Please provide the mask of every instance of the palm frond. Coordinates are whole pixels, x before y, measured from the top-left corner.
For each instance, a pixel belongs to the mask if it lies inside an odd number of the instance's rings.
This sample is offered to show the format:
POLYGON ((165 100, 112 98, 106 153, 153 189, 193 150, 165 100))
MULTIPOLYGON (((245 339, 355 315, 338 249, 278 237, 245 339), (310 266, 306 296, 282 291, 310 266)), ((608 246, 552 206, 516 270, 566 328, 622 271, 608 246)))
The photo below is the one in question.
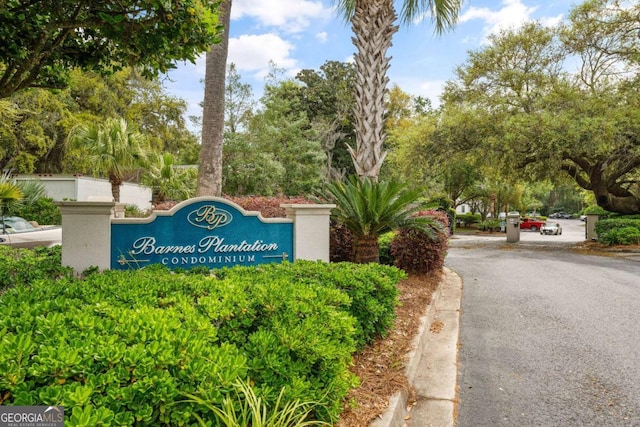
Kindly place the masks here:
POLYGON ((414 215, 425 207, 419 201, 420 193, 416 190, 409 190, 403 184, 396 182, 376 182, 369 178, 360 178, 353 176, 345 182, 337 181, 327 184, 325 197, 337 206, 334 212, 334 218, 342 223, 358 237, 377 236, 402 227, 418 228, 433 237, 433 229, 438 223, 433 219, 414 215))

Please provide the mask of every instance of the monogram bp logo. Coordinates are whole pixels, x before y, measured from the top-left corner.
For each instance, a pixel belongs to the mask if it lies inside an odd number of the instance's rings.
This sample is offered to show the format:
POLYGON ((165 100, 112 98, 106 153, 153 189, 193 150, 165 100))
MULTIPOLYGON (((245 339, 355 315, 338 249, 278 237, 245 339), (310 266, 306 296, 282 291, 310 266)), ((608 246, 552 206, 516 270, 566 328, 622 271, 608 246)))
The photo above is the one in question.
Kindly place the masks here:
POLYGON ((213 205, 204 205, 188 214, 187 219, 189 223, 197 227, 204 228, 208 230, 211 230, 222 227, 231 223, 233 219, 233 217, 231 213, 225 210, 218 208, 213 205))

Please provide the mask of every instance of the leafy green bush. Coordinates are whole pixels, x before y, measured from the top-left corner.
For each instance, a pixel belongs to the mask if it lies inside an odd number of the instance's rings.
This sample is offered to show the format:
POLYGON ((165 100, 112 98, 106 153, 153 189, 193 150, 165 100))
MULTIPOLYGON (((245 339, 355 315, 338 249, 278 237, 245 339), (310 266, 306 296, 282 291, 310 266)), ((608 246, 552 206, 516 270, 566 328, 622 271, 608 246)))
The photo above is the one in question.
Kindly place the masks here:
POLYGON ((249 281, 258 274, 262 278, 270 277, 274 280, 283 280, 305 286, 321 286, 339 290, 347 294, 349 298, 344 307, 356 320, 355 340, 358 349, 370 343, 379 336, 384 336, 393 323, 398 295, 397 283, 405 277, 405 273, 397 268, 373 263, 363 265, 348 263, 328 263, 305 261, 300 260, 294 263, 276 264, 267 264, 259 266, 257 270, 251 267, 236 267, 217 271, 216 276, 223 278, 235 277, 240 280, 249 281))
POLYGON ((41 197, 29 203, 25 203, 18 205, 13 209, 11 211, 11 215, 23 217, 25 219, 29 221, 35 221, 41 225, 61 225, 61 214, 58 206, 54 204, 53 199, 46 197, 41 197))
POLYGON ((624 227, 617 229, 611 230, 603 236, 600 240, 604 243, 608 245, 612 245, 616 244, 623 245, 635 245, 640 244, 640 229, 633 227, 624 227))
POLYGON ((448 235, 446 225, 448 219, 445 212, 439 211, 422 211, 420 215, 429 215, 442 222, 444 226, 443 231, 439 231, 435 239, 430 237, 420 230, 406 229, 401 229, 394 238, 391 244, 391 254, 397 267, 409 273, 418 273, 420 274, 438 270, 442 268, 448 247, 448 235))
POLYGON ((607 211, 602 208, 602 207, 596 205, 594 206, 590 206, 586 207, 583 211, 583 214, 587 215, 588 214, 595 214, 605 216, 611 213, 607 211))
POLYGON ((598 236, 598 240, 608 245, 617 244, 627 245, 634 244, 638 244, 638 234, 640 234, 640 219, 638 219, 633 216, 624 216, 622 217, 614 217, 607 219, 601 219, 596 222, 595 226, 595 230, 598 236))
POLYGON ((480 214, 474 214, 471 212, 466 212, 468 213, 457 215, 456 217, 456 221, 462 225, 466 227, 472 226, 476 224, 480 223, 482 218, 480 214))
POLYGON ((43 247, 39 247, 32 250, 24 249, 16 249, 6 246, 0 246, 0 293, 7 288, 18 285, 28 286, 35 281, 43 279, 72 276, 72 269, 61 266, 61 247, 57 246, 49 248, 43 247))
POLYGON ((27 278, 29 286, 13 286, 0 296, 0 395, 6 405, 63 405, 68 408, 67 425, 192 425, 200 420, 214 420, 214 410, 184 396, 196 396, 200 401, 220 407, 239 379, 249 378, 256 394, 269 406, 281 399, 285 402, 315 402, 313 417, 333 422, 342 409, 342 401, 356 380, 348 369, 353 351, 376 335, 383 335, 393 322, 397 300, 396 283, 404 276, 400 270, 386 266, 297 262, 217 270, 213 275, 171 272, 162 265, 136 271, 109 271, 93 274, 82 280, 67 276, 57 280, 45 280, 41 277, 27 278))
POLYGON ((386 265, 393 265, 393 258, 390 251, 392 241, 395 235, 395 232, 391 232, 381 235, 378 239, 379 248, 380 256, 380 263, 386 265))
POLYGON ((482 230, 483 231, 495 232, 500 231, 501 227, 501 222, 503 222, 499 219, 490 219, 483 221, 478 224, 478 229, 482 230))

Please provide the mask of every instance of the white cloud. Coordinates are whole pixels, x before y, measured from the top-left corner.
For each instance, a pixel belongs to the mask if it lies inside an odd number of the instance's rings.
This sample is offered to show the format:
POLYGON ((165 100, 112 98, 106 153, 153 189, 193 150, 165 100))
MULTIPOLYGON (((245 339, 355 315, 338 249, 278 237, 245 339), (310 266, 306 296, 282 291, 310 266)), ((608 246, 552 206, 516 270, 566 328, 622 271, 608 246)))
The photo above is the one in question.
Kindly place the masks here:
POLYGON ((289 33, 297 33, 302 31, 309 27, 312 19, 329 19, 333 16, 331 9, 325 8, 321 1, 299 0, 280 0, 276 1, 254 0, 235 0, 231 12, 231 19, 234 20, 249 17, 255 20, 262 26, 269 26, 278 27, 279 30, 289 33))
POLYGON ((520 26, 525 22, 532 20, 531 17, 538 7, 528 7, 523 4, 521 0, 502 0, 502 7, 498 10, 492 10, 488 8, 483 8, 471 7, 459 16, 459 22, 464 23, 473 20, 481 20, 485 22, 483 33, 484 38, 491 34, 495 34, 501 30, 511 28, 516 28, 520 26))
POLYGON ((422 80, 414 78, 402 78, 393 80, 396 80, 389 86, 390 88, 394 82, 405 92, 414 96, 421 96, 430 99, 433 107, 436 108, 440 105, 440 97, 443 91, 446 81, 444 80, 422 80))
POLYGON ((258 76, 265 76, 269 69, 269 62, 273 61, 277 67, 287 69, 285 70, 297 69, 297 60, 292 57, 294 46, 287 41, 274 34, 264 34, 260 35, 242 35, 237 38, 232 38, 229 40, 228 63, 234 63, 239 71, 247 71, 255 73, 258 76))
POLYGON ((321 43, 326 43, 326 42, 328 39, 328 33, 323 31, 324 32, 317 33, 315 36, 316 39, 321 43))
POLYGON ((564 18, 564 14, 559 14, 559 15, 552 17, 547 17, 540 19, 541 24, 546 27, 553 27, 557 26, 562 22, 564 18))
POLYGON ((433 108, 437 108, 440 104, 440 97, 444 89, 446 82, 445 80, 433 80, 429 81, 425 81, 419 82, 416 92, 410 92, 416 95, 420 95, 427 98, 431 100, 433 108))

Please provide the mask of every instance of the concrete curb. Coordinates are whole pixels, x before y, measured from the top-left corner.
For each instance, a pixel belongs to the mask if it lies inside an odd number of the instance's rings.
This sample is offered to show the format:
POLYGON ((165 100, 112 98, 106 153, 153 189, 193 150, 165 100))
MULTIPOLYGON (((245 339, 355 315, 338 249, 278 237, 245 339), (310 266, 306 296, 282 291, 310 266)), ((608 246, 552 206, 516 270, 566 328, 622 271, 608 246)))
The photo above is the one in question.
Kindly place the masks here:
POLYGON ((459 320, 462 282, 459 276, 445 267, 443 279, 434 294, 430 305, 426 308, 411 350, 407 355, 408 360, 405 372, 410 384, 416 389, 417 404, 407 410, 408 393, 404 391, 396 393, 391 397, 388 408, 380 418, 371 423, 369 427, 450 426, 455 425, 454 415, 456 399, 457 353, 459 330, 459 320), (442 328, 436 332, 431 332, 431 326, 437 319, 442 323, 442 328))

